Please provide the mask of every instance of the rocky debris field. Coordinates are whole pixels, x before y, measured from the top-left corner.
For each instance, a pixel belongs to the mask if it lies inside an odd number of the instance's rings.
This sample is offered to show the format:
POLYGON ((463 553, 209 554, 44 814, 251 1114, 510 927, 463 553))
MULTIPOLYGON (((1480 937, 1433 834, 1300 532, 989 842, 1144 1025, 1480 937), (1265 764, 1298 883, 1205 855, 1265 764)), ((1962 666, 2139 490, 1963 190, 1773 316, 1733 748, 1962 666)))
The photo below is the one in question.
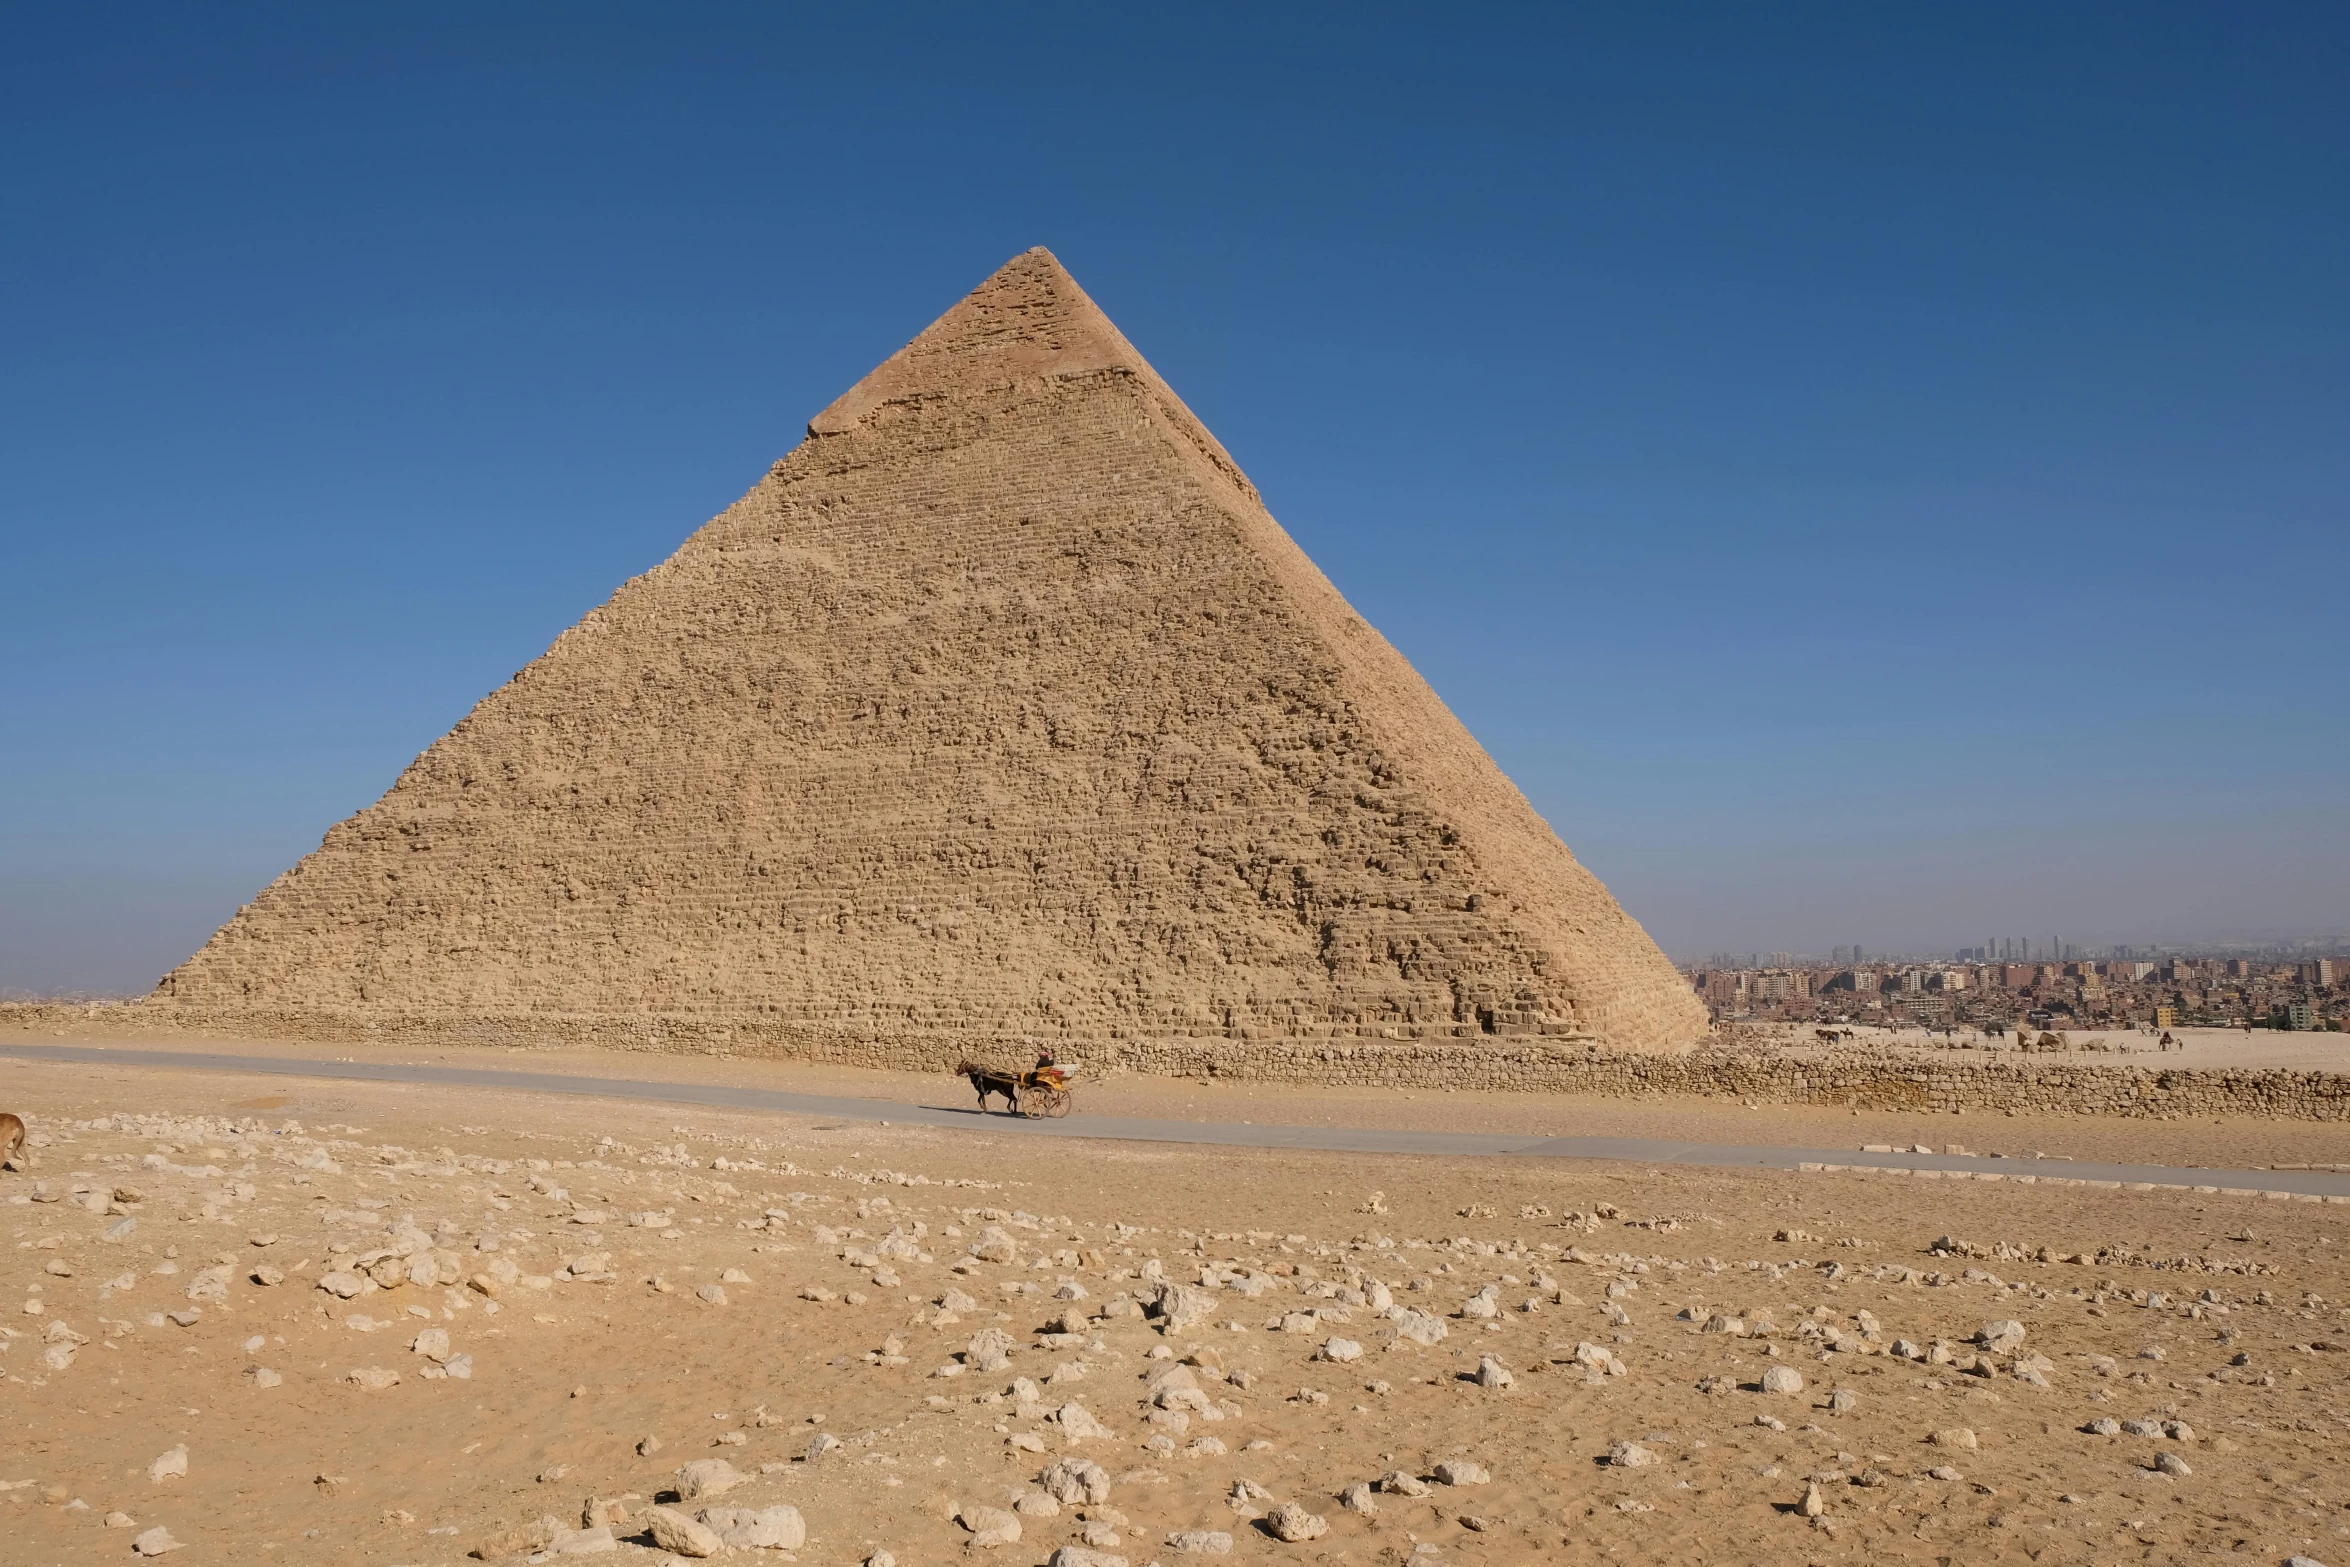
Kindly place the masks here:
POLYGON ((0 1176, 6 1226, 0 1524, 12 1563, 186 1555, 186 1561, 451 1563, 576 1556, 894 1565, 961 1559, 1099 1567, 1231 1557, 1283 1562, 1504 1563, 1534 1560, 2087 1562, 2350 1557, 2350 1333, 2334 1212, 2222 1196, 1978 1186, 1906 1191, 1835 1175, 1004 1142, 965 1134, 439 1090, 280 1084, 18 1065, 0 1083, 34 1129, 28 1169, 0 1176))

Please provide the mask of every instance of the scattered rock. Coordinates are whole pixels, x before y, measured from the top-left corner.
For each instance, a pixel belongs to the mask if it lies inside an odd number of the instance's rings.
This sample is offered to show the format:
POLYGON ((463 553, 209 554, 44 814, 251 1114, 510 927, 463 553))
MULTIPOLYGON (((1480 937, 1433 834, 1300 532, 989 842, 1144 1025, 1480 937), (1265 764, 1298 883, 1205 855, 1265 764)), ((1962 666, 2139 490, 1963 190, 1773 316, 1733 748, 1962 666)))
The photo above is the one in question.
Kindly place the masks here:
POLYGON ((468 1554, 485 1561, 494 1561, 502 1558, 539 1552, 547 1548, 566 1532, 558 1519, 552 1516, 543 1516, 528 1523, 492 1534, 482 1539, 468 1554))
POLYGON ((676 1472, 676 1489, 681 1500, 690 1502, 720 1495, 747 1482, 750 1477, 739 1471, 726 1459, 709 1458, 689 1461, 676 1472))
POLYGON ((135 1537, 132 1543, 134 1551, 141 1556, 154 1557, 182 1548, 182 1543, 173 1538, 166 1527, 156 1526, 135 1537))
POLYGON ((1442 1319, 1429 1314, 1406 1308, 1393 1319, 1394 1332, 1399 1340, 1430 1346, 1440 1343, 1449 1336, 1449 1329, 1442 1319))
POLYGON ((1773 1365, 1764 1372, 1760 1383, 1761 1391, 1767 1394, 1791 1395, 1801 1393, 1805 1385, 1802 1375, 1791 1366, 1783 1365, 1773 1365))
POLYGON ((1089 1460, 1078 1458, 1061 1460, 1045 1469, 1038 1480, 1044 1491, 1063 1504, 1099 1506, 1109 1500, 1113 1480, 1105 1468, 1089 1460))
POLYGON ((999 1226, 988 1225, 968 1247, 969 1254, 980 1260, 993 1263, 1006 1264, 1016 1261, 1019 1254, 1018 1242, 999 1226))
POLYGON ((1619 1441, 1611 1446, 1606 1455, 1606 1462, 1615 1467, 1641 1467, 1653 1465, 1659 1462, 1658 1456, 1652 1451, 1636 1443, 1625 1441, 1619 1441))
POLYGON ((147 1469, 147 1477, 151 1483, 159 1483, 166 1480, 185 1478, 188 1472, 188 1451, 185 1444, 179 1444, 152 1460, 147 1469))
POLYGON ((992 1547, 1016 1543, 1021 1537, 1022 1527, 1018 1516, 1006 1509, 966 1504, 957 1509, 956 1518, 970 1534, 972 1545, 992 1547))
POLYGON ((638 1517, 657 1547, 685 1557, 704 1558, 715 1555, 726 1547, 717 1531, 699 1520, 673 1508, 662 1506, 652 1506, 645 1509, 638 1517))
POLYGON ((1166 1544, 1177 1553, 1224 1556, 1232 1553, 1232 1536, 1225 1531, 1187 1530, 1170 1533, 1166 1538, 1166 1544))
POLYGON ((1212 1292, 1192 1286, 1168 1283, 1161 1286, 1152 1309, 1164 1333, 1178 1333, 1212 1319, 1217 1312, 1217 1300, 1212 1292))
POLYGON ((1984 1322, 1974 1340, 1981 1347, 1996 1353, 2012 1353, 2024 1343, 2027 1331, 2021 1323, 2009 1318, 1984 1322))
POLYGON ((1577 1344, 1573 1357, 1574 1363, 1585 1367, 1594 1381, 1604 1376, 1625 1376, 1627 1369, 1621 1359, 1603 1345, 1584 1341, 1577 1344))
POLYGON ((1065 1437, 1070 1440, 1109 1439, 1115 1434, 1080 1404, 1072 1402, 1061 1406, 1052 1417, 1061 1428, 1065 1437))
POLYGON ((1452 1459, 1436 1463, 1433 1471, 1435 1478, 1444 1485, 1458 1487, 1488 1484, 1492 1474, 1483 1466, 1467 1459, 1452 1459))
POLYGON ((998 1328, 988 1328, 973 1336, 964 1352, 964 1361, 969 1368, 983 1372, 995 1372, 1007 1369, 1010 1365, 1010 1352, 1014 1344, 1010 1336, 998 1328))
POLYGON ((1327 1533, 1330 1526, 1323 1517, 1308 1512, 1294 1501, 1277 1506, 1265 1519, 1266 1528, 1278 1539, 1286 1543, 1300 1543, 1318 1538, 1327 1533))
POLYGON ((697 1521, 712 1530, 727 1547, 735 1549, 768 1549, 797 1550, 805 1544, 807 1536, 804 1520, 797 1507, 779 1504, 760 1509, 742 1508, 721 1508, 705 1509, 696 1515, 697 1521))

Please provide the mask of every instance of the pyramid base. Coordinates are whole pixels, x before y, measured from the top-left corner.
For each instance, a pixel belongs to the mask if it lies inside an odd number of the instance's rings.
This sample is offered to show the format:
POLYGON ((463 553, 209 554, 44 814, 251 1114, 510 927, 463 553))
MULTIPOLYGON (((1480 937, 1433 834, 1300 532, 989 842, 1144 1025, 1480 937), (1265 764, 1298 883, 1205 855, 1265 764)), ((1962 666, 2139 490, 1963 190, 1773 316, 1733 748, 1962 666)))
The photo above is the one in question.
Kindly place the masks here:
MULTIPOLYGON (((1693 1098, 1934 1114, 1961 1112, 2161 1119, 2202 1115, 2350 1122, 2350 1074, 2281 1069, 2198 1070, 2121 1065, 1925 1059, 1863 1049, 1779 1052, 1735 1027, 1677 1055, 1612 1048, 1587 1038, 1370 1040, 1130 1039, 1058 1051, 1100 1073, 1324 1086, 1533 1093, 1640 1099, 1693 1098)), ((945 1074, 964 1054, 1007 1064, 1024 1061, 1034 1044, 1021 1038, 862 1038, 800 1030, 770 1035, 676 1018, 365 1018, 346 1014, 203 1009, 148 1002, 0 1002, 0 1036, 36 1043, 51 1039, 277 1040, 397 1048, 584 1048, 808 1062, 945 1074)))
POLYGON ((687 1015, 452 1015, 363 1013, 308 1009, 226 1010, 149 1000, 103 1008, 108 1020, 142 1033, 169 1028, 240 1038, 401 1047, 578 1048, 803 1062, 917 1073, 949 1073, 962 1059, 1024 1065, 1041 1043, 1099 1073, 1340 1086, 1445 1087, 1559 1092, 1589 1088, 1572 1068, 1592 1058, 1626 1056, 1595 1037, 1554 1023, 1496 1035, 1459 1024, 1399 1024, 1288 1037, 1201 1035, 1082 1038, 1061 1032, 1013 1033, 833 1030, 796 1023, 723 1020, 687 1015))

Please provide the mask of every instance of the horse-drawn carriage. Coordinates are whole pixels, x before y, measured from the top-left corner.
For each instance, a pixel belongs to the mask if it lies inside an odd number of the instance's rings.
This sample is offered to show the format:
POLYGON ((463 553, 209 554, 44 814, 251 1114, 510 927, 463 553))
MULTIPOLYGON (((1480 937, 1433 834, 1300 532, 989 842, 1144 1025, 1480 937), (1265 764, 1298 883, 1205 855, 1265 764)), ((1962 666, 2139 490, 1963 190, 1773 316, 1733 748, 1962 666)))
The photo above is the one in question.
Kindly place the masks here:
POLYGON ((1067 1116, 1073 1104, 1072 1080, 1078 1069, 1073 1066, 1056 1065, 1024 1071, 1003 1071, 980 1066, 965 1059, 956 1071, 970 1080, 978 1094, 980 1108, 984 1114, 990 1098, 999 1095, 1005 1099, 1009 1112, 1026 1118, 1067 1116))

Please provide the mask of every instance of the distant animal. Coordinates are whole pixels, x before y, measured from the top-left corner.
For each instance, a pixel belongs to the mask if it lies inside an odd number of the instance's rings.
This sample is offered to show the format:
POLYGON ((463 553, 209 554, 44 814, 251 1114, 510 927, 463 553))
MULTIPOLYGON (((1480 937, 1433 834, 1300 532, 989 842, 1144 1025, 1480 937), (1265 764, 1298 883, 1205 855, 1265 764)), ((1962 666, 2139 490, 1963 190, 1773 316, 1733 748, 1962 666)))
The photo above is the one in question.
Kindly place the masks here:
POLYGON ((17 1168, 21 1152, 25 1146, 27 1134, 26 1124, 20 1116, 10 1112, 0 1112, 0 1164, 12 1169, 17 1168))
POLYGON ((1006 1100, 1007 1113, 1016 1113, 1018 1108, 1017 1096, 1019 1081, 1015 1074, 979 1066, 964 1058, 957 1066, 956 1072, 970 1080, 978 1095, 979 1109, 986 1114, 990 1097, 999 1094, 1006 1100))

